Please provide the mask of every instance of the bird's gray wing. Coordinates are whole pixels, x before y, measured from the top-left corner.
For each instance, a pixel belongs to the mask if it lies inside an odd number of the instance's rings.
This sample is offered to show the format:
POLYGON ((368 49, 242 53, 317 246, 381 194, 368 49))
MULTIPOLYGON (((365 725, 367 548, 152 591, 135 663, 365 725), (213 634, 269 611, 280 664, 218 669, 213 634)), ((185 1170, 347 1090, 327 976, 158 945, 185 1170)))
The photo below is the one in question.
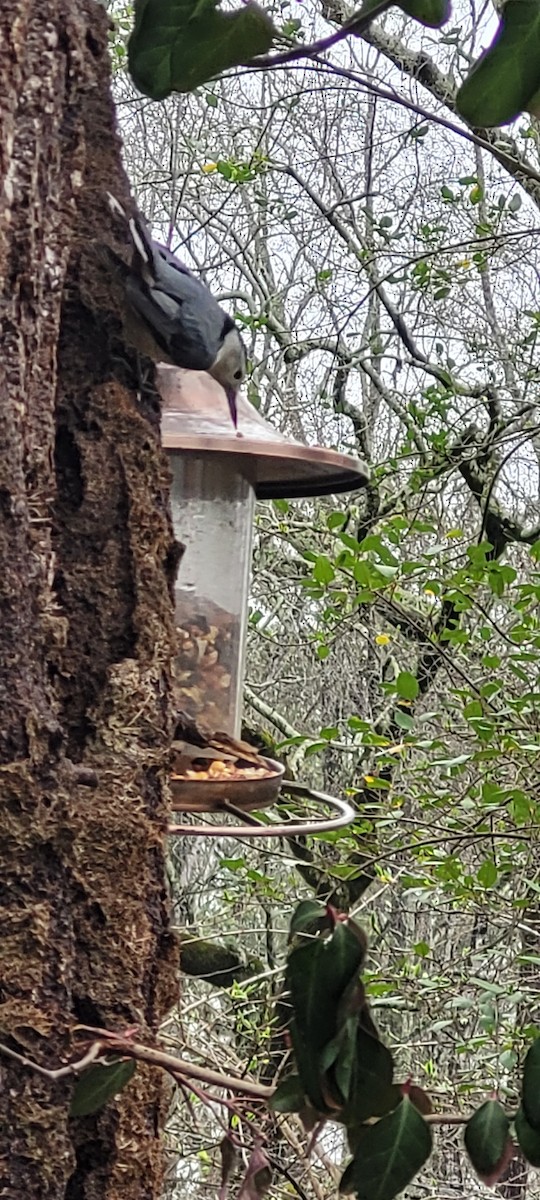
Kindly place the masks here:
POLYGON ((133 272, 127 284, 128 296, 132 306, 152 329, 156 341, 173 362, 187 369, 206 370, 213 365, 222 343, 228 317, 204 285, 165 247, 151 239, 142 220, 134 219, 129 223, 134 247, 133 272))
POLYGON ((218 340, 208 336, 204 321, 200 321, 194 316, 192 305, 186 309, 173 298, 155 288, 149 289, 142 286, 138 279, 131 277, 126 282, 126 290, 131 305, 153 332, 156 341, 171 361, 185 369, 200 370, 208 370, 214 362, 217 352, 218 340))
POLYGON ((214 362, 222 343, 227 315, 203 283, 199 280, 173 256, 168 254, 166 259, 161 255, 155 275, 155 281, 150 289, 151 294, 162 313, 171 320, 170 333, 180 351, 184 345, 203 347, 210 364, 214 362))

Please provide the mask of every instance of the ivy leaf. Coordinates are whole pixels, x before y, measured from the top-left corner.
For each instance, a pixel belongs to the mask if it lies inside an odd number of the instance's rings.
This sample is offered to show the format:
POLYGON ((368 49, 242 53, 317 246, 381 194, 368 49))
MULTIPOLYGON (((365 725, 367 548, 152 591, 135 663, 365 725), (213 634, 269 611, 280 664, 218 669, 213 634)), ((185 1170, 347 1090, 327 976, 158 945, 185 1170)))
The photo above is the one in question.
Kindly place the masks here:
POLYGON ((431 1153, 432 1139, 430 1128, 408 1097, 404 1096, 398 1107, 374 1125, 366 1126, 356 1154, 344 1173, 340 1185, 340 1191, 345 1193, 356 1192, 358 1200, 390 1200, 404 1190, 421 1168, 431 1153))
POLYGON ((525 1058, 523 1074, 522 1095, 522 1105, 528 1123, 535 1130, 540 1130, 540 1037, 531 1046, 525 1058))
POLYGON ((300 1112, 304 1105, 305 1101, 305 1096, 304 1089, 299 1076, 294 1074, 281 1082, 270 1099, 269 1103, 273 1111, 283 1113, 300 1112))
POLYGON ((495 1100, 489 1100, 474 1113, 466 1125, 464 1139, 467 1152, 474 1168, 481 1179, 490 1187, 498 1179, 507 1159, 510 1121, 499 1102, 495 1100))
POLYGON ((529 1123, 522 1108, 520 1108, 517 1113, 515 1119, 515 1130, 518 1142, 524 1156, 531 1165, 536 1168, 540 1167, 540 1131, 533 1128, 529 1123))
POLYGON ((337 1025, 338 1031, 352 1015, 358 1018, 358 1026, 377 1040, 380 1040, 378 1031, 373 1021, 362 980, 358 978, 352 980, 344 992, 337 1011, 337 1025))
POLYGON ((82 1117, 96 1112, 125 1087, 135 1073, 136 1065, 135 1060, 117 1060, 110 1064, 96 1064, 84 1072, 77 1081, 74 1088, 70 1108, 70 1117, 82 1117))
POLYGON ((189 92, 228 69, 247 62, 257 55, 266 53, 271 46, 276 31, 268 14, 253 0, 249 0, 237 11, 223 12, 216 6, 216 0, 136 0, 134 28, 128 46, 129 68, 134 82, 140 91, 154 99, 163 99, 173 91, 189 92))
POLYGON ((299 1118, 306 1132, 311 1132, 320 1124, 321 1116, 319 1112, 310 1105, 307 1100, 305 1104, 298 1114, 299 1118))
POLYGON ((537 0, 510 0, 503 7, 499 28, 491 45, 474 66, 458 91, 456 100, 459 113, 473 127, 491 127, 509 122, 528 106, 540 86, 540 7, 537 0))
POLYGON ((343 1105, 348 1099, 355 1061, 357 1045, 356 1040, 358 1021, 358 1016, 351 1016, 345 1022, 334 1038, 326 1045, 320 1057, 320 1066, 324 1076, 324 1083, 330 1082, 332 1098, 335 1094, 338 1104, 343 1105))
POLYGON ((286 971, 286 979, 295 1016, 304 1036, 315 1049, 320 1051, 335 1034, 337 1008, 343 993, 359 972, 363 961, 365 950, 364 944, 346 923, 338 921, 330 938, 324 939, 320 937, 296 948, 289 954, 286 971))
POLYGON ((411 1102, 419 1111, 424 1116, 431 1114, 433 1110, 431 1099, 427 1093, 422 1088, 417 1085, 407 1084, 407 1094, 411 1102))

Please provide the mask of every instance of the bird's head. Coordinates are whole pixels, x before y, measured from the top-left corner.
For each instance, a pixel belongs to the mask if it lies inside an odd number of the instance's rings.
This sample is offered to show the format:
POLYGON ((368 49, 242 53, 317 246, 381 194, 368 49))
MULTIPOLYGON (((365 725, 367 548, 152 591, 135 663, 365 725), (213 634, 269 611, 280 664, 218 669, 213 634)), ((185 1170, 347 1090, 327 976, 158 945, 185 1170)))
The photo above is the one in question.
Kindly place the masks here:
POLYGON ((236 428, 237 422, 237 409, 236 402, 239 389, 246 376, 247 357, 244 344, 236 326, 231 321, 231 326, 225 334, 219 351, 209 371, 212 376, 225 390, 233 422, 236 428))

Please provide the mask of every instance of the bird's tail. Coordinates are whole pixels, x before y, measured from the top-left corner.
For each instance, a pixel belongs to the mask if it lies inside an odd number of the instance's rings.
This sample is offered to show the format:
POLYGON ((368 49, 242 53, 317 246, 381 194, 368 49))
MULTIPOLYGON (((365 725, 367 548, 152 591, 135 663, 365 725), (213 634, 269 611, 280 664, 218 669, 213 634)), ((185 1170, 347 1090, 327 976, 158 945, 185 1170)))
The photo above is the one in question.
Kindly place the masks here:
POLYGON ((133 268, 149 283, 155 282, 157 273, 156 260, 157 251, 146 229, 145 224, 141 216, 137 214, 129 217, 120 203, 111 193, 107 193, 109 206, 112 214, 119 217, 127 224, 134 250, 133 268))

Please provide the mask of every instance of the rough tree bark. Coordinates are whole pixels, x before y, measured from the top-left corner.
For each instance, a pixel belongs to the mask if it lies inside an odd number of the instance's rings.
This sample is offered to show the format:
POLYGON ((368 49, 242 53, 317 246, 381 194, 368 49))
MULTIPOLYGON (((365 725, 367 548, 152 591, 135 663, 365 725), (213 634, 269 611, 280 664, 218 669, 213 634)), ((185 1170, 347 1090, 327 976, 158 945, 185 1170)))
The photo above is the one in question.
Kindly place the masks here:
MULTIPOLYGON (((107 15, 93 0, 0 0, 0 328, 0 923, 0 1043, 53 1067, 76 1051, 76 1022, 116 1028, 139 1024, 148 1037, 176 997, 176 948, 169 931, 164 877, 165 761, 172 717, 169 669, 173 634, 171 591, 175 552, 168 506, 168 470, 159 444, 159 408, 151 393, 137 391, 137 366, 107 296, 94 245, 107 234, 106 189, 128 198, 108 86, 107 15)), ((158 1136, 169 1094, 162 1078, 140 1069, 122 1097, 94 1117, 68 1119, 71 1082, 50 1083, 0 1055, 0 1196, 27 1200, 149 1200, 159 1195, 161 1169, 158 1136)))

